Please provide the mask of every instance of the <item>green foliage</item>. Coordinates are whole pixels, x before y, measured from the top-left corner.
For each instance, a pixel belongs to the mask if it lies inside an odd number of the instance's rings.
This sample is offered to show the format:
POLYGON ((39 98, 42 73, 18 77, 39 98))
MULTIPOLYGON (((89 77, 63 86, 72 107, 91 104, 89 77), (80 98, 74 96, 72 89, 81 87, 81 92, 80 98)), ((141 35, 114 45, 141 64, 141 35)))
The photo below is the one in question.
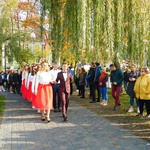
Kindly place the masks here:
POLYGON ((0 119, 2 119, 2 115, 5 107, 5 97, 4 96, 0 96, 0 119))
POLYGON ((89 61, 96 60, 94 61, 103 60, 104 62, 113 61, 116 63, 122 63, 123 58, 125 60, 130 59, 132 63, 136 63, 140 65, 145 65, 148 58, 149 48, 149 40, 150 36, 149 32, 150 14, 150 3, 148 0, 144 1, 140 0, 139 1, 123 0, 115 1, 117 0, 94 0, 96 1, 88 0, 71 0, 61 1, 59 0, 55 1, 51 0, 51 1, 47 7, 50 15, 50 24, 52 29, 49 34, 51 38, 55 40, 54 45, 55 51, 54 49, 55 56, 59 55, 58 51, 61 51, 61 55, 64 49, 63 45, 65 45, 65 49, 76 53, 76 60, 81 59, 85 56, 84 60, 89 61), (91 50, 91 45, 93 47, 91 50))
MULTIPOLYGON (((146 65, 149 59, 150 35, 149 27, 150 23, 150 2, 147 0, 137 0, 139 1, 131 0, 118 0, 120 1, 112 0, 45 0, 41 0, 40 3, 40 8, 41 16, 39 28, 41 33, 40 36, 42 42, 43 37, 46 36, 46 38, 54 41, 51 43, 49 43, 50 47, 54 47, 52 52, 54 60, 58 60, 61 54, 61 60, 68 59, 68 55, 72 54, 75 56, 71 57, 75 62, 79 60, 83 62, 97 61, 101 60, 105 63, 114 61, 113 62, 117 64, 123 63, 122 59, 123 60, 130 60, 130 63, 135 63, 141 66, 146 65), (50 30, 46 31, 43 26, 45 17, 47 17, 49 22, 49 29, 50 30)), ((26 51, 25 45, 29 40, 27 35, 25 34, 22 36, 17 34, 14 30, 14 22, 8 18, 8 16, 12 17, 8 10, 6 15, 7 17, 3 17, 2 22, 0 28, 0 32, 2 36, 0 38, 0 45, 6 41, 9 43, 8 47, 9 50, 7 55, 10 56, 14 56, 16 60, 20 62, 20 61, 17 55, 21 56, 24 49, 29 55, 33 56, 30 50, 26 51)), ((27 60, 28 55, 23 59, 27 60)), ((20 26, 18 26, 18 30, 20 31, 20 26)), ((23 32, 26 33, 26 27, 23 32)), ((9 11, 11 9, 7 6, 9 11)), ((36 1, 37 4, 40 1, 36 1)), ((9 56, 9 60, 11 61, 11 59, 9 56)))

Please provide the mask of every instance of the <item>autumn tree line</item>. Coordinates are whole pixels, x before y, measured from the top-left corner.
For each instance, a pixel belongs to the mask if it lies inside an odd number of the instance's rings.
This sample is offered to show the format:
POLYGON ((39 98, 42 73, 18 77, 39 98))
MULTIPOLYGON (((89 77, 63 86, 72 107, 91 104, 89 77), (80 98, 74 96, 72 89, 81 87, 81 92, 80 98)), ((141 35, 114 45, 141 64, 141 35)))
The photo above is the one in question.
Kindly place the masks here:
POLYGON ((119 64, 127 61, 142 66, 149 65, 150 47, 150 0, 75 0, 28 0, 24 1, 8 0, 1 1, 0 28, 0 49, 1 51, 4 44, 7 52, 8 61, 10 62, 14 59, 20 64, 24 61, 30 63, 42 57, 46 57, 51 53, 53 60, 67 60, 69 64, 74 64, 78 61, 85 63, 102 60, 103 63, 110 62, 114 62, 119 64), (46 38, 46 47, 43 52, 43 42, 46 38), (34 39, 31 35, 31 32, 35 34, 34 39))

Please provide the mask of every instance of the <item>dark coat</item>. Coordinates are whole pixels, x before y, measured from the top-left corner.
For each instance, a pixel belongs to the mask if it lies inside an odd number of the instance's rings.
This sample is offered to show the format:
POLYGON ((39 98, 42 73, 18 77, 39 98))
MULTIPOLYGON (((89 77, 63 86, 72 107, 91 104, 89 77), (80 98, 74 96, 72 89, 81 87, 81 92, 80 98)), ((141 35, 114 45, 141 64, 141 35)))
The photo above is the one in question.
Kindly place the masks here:
POLYGON ((124 74, 124 81, 129 82, 129 75, 131 74, 125 71, 123 74, 124 74))
POLYGON ((61 93, 65 92, 70 93, 70 84, 73 80, 73 78, 71 74, 72 73, 67 72, 67 80, 65 81, 63 76, 63 72, 59 72, 57 76, 56 82, 60 81, 59 92, 60 96, 61 94, 61 93))
POLYGON ((85 72, 81 74, 80 73, 79 81, 79 85, 85 85, 86 81, 85 83, 86 72, 85 72))
POLYGON ((0 73, 0 83, 2 83, 2 75, 0 73))
POLYGON ((76 86, 77 86, 77 89, 79 89, 79 74, 76 74, 74 77, 74 81, 76 86))
POLYGON ((140 72, 138 71, 135 72, 131 71, 129 75, 129 78, 135 78, 136 80, 134 81, 129 81, 129 79, 128 80, 129 84, 128 82, 127 93, 130 97, 135 98, 134 87, 136 81, 138 77, 140 76, 140 72))
POLYGON ((100 65, 95 68, 94 83, 95 82, 99 83, 97 82, 99 82, 99 77, 102 71, 102 69, 100 65))
POLYGON ((12 78, 14 83, 19 83, 19 74, 18 73, 14 73, 12 78))
POLYGON ((95 72, 95 68, 90 68, 89 73, 88 72, 89 77, 88 81, 90 85, 93 85, 94 83, 95 72))
POLYGON ((9 75, 11 74, 9 74, 8 82, 11 83, 13 82, 13 74, 9 75))
POLYGON ((122 81, 124 80, 124 76, 122 71, 121 70, 117 68, 116 70, 112 71, 111 70, 110 79, 111 82, 115 82, 118 84, 116 85, 112 85, 115 86, 122 86, 122 81))

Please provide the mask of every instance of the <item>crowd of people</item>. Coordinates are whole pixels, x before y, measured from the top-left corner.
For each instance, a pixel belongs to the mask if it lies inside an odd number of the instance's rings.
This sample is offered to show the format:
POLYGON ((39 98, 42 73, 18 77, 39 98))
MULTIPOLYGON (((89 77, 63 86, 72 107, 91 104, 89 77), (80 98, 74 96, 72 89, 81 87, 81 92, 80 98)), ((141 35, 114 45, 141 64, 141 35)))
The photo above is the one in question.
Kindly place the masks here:
POLYGON ((5 89, 9 91, 11 93, 17 93, 21 95, 24 99, 29 101, 30 103, 31 101, 32 108, 33 108, 37 109, 37 113, 41 113, 41 120, 43 121, 47 120, 47 122, 50 122, 50 110, 54 108, 54 112, 62 112, 62 116, 64 121, 68 121, 67 114, 71 90, 71 86, 70 86, 73 80, 73 78, 72 74, 68 71, 68 67, 67 63, 64 62, 61 67, 61 70, 57 68, 57 62, 53 62, 53 64, 52 69, 49 65, 48 62, 44 59, 41 63, 41 64, 25 65, 23 70, 12 70, 3 75, 3 73, 0 74, 0 79, 1 91, 5 91, 5 89))
POLYGON ((89 87, 90 91, 89 94, 91 99, 90 103, 93 103, 100 102, 101 105, 106 106, 108 103, 108 88, 111 88, 112 96, 115 99, 114 108, 112 109, 116 110, 121 105, 120 96, 123 90, 123 85, 126 92, 129 95, 130 107, 128 111, 130 113, 134 112, 134 100, 136 100, 137 110, 137 116, 143 116, 144 105, 147 113, 146 117, 150 118, 150 89, 149 91, 150 85, 150 73, 148 68, 146 67, 141 69, 141 71, 139 70, 135 64, 134 63, 131 67, 127 67, 125 71, 122 70, 115 65, 114 64, 110 64, 109 68, 103 67, 102 67, 100 63, 96 63, 92 62, 89 70, 87 74, 84 69, 85 68, 79 68, 75 77, 75 82, 79 92, 78 95, 82 97, 80 98, 85 98, 85 87, 89 87), (97 99, 96 97, 97 94, 97 99))
POLYGON ((39 64, 34 64, 29 67, 29 65, 25 65, 23 70, 11 70, 5 73, 1 71, 0 78, 0 91, 5 91, 6 89, 11 93, 17 93, 21 95, 24 99, 30 101, 33 108, 37 109, 37 113, 41 113, 41 120, 44 121, 50 122, 50 110, 52 109, 56 112, 62 112, 62 116, 64 121, 68 120, 67 116, 67 112, 69 103, 70 96, 73 92, 73 80, 78 90, 78 95, 81 99, 85 99, 85 88, 89 86, 89 96, 91 100, 90 103, 100 102, 100 105, 104 106, 108 106, 108 88, 111 88, 112 96, 115 100, 113 109, 116 110, 121 105, 120 96, 124 84, 124 88, 127 94, 129 95, 130 107, 128 111, 130 113, 134 112, 134 100, 136 100, 137 110, 137 116, 143 116, 144 107, 146 108, 147 116, 150 119, 150 73, 148 68, 142 68, 141 71, 137 69, 137 65, 132 65, 130 69, 128 66, 124 72, 114 64, 110 64, 109 68, 102 67, 100 63, 96 63, 92 62, 89 71, 85 71, 84 67, 76 68, 78 69, 74 72, 71 67, 68 67, 67 63, 63 63, 60 69, 58 67, 57 62, 53 62, 52 67, 49 66, 45 59, 39 64))

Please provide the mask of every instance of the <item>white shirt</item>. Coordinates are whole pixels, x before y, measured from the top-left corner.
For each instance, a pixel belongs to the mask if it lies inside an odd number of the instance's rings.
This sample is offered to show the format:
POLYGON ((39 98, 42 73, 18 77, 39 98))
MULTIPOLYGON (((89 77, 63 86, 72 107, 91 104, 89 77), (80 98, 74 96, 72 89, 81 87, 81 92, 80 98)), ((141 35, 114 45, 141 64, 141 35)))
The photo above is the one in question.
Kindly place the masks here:
POLYGON ((7 80, 9 83, 9 73, 7 76, 7 80))
MULTIPOLYGON (((62 71, 58 69, 54 70, 56 69, 52 69, 51 71, 50 69, 50 75, 52 80, 55 81, 56 81, 57 76, 59 72, 60 72, 62 71)), ((60 81, 57 82, 60 83, 60 81)))
POLYGON ((25 87, 27 84, 28 72, 29 71, 23 71, 22 74, 22 82, 25 78, 25 87))
POLYGON ((32 87, 32 93, 36 92, 35 91, 35 89, 36 79, 37 75, 36 74, 33 76, 32 87))
POLYGON ((63 76, 65 81, 67 80, 67 72, 63 72, 63 76))
POLYGON ((39 72, 41 71, 37 72, 37 74, 35 86, 35 93, 37 93, 38 85, 39 84, 48 84, 54 80, 51 79, 51 75, 50 77, 49 72, 39 72))
POLYGON ((29 73, 27 81, 27 89, 29 87, 29 83, 33 81, 33 75, 32 77, 31 73, 29 73))

